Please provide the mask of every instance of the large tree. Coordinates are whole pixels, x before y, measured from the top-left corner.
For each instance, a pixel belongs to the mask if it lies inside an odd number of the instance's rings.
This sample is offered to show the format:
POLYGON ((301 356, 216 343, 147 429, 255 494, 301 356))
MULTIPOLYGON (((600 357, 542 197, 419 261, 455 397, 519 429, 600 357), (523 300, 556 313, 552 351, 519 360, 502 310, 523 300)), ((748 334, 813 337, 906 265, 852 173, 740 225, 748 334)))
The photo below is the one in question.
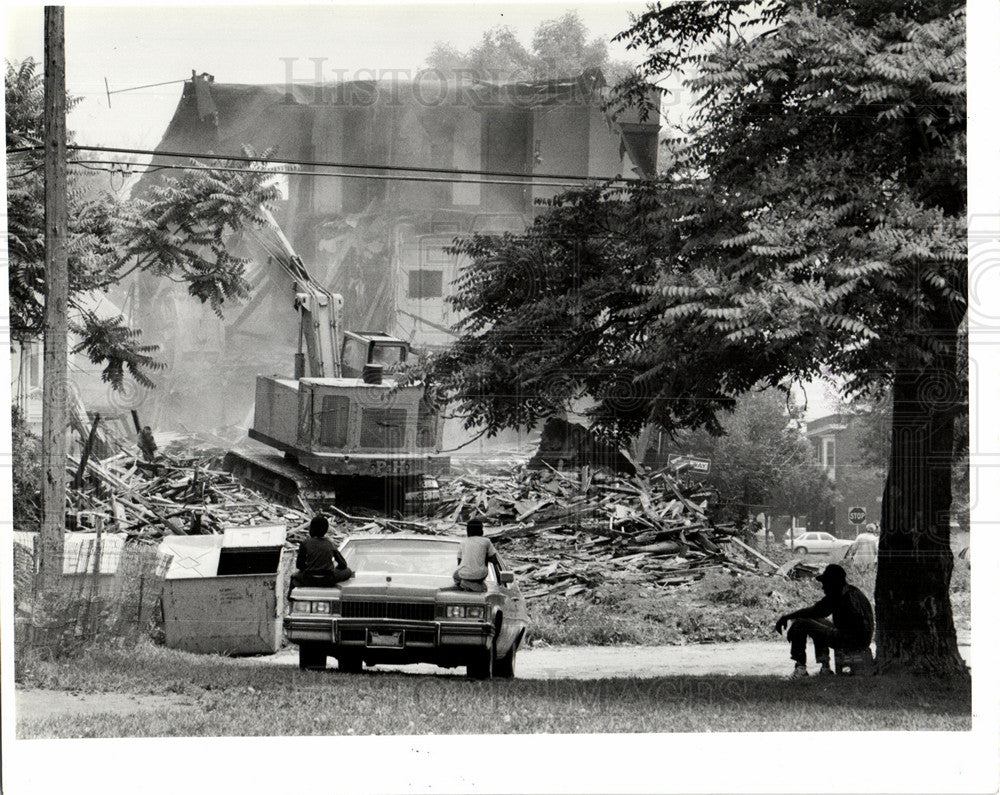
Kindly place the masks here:
MULTIPOLYGON (((142 344, 140 330, 129 327, 121 316, 102 318, 89 309, 91 295, 108 290, 137 269, 186 283, 191 296, 209 304, 219 313, 226 302, 246 297, 249 287, 243 276, 247 261, 233 256, 225 243, 229 236, 249 226, 265 224, 259 209, 279 197, 272 175, 261 163, 223 162, 210 166, 194 162, 164 178, 142 198, 119 199, 112 191, 97 189, 85 176, 115 168, 95 162, 83 152, 74 154, 70 170, 68 260, 72 328, 77 334, 75 352, 82 352, 103 368, 102 378, 118 388, 128 375, 149 388, 158 365, 154 347, 142 344)), ((36 62, 30 58, 18 64, 7 62, 5 75, 9 275, 11 335, 15 339, 28 342, 41 336, 44 307, 44 183, 41 175, 43 86, 36 62)))
MULTIPOLYGON (((692 126, 675 144, 675 158, 660 181, 612 191, 596 187, 565 195, 522 236, 478 237, 458 245, 474 261, 457 282, 454 306, 465 314, 460 341, 439 361, 439 376, 468 418, 490 429, 534 424, 584 394, 592 398, 591 422, 605 434, 628 437, 650 420, 666 428, 701 427, 719 431, 718 414, 755 385, 813 376, 823 367, 843 380, 848 395, 876 395, 889 389, 893 405, 890 461, 884 496, 876 598, 878 664, 883 671, 962 672, 948 596, 952 564, 948 526, 955 417, 966 409, 967 379, 957 366, 958 328, 966 309, 964 5, 958 2, 811 2, 714 2, 651 6, 621 38, 646 55, 638 77, 647 83, 680 72, 692 97, 692 126)), ((645 87, 634 82, 621 88, 623 99, 641 100, 645 87)))

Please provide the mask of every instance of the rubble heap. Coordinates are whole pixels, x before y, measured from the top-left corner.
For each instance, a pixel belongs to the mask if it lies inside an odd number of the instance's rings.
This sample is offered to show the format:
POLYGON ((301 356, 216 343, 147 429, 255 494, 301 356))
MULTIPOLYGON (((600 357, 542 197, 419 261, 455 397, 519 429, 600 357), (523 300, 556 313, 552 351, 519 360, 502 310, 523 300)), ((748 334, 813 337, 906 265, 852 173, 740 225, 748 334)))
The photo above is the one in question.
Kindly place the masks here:
POLYGON ((687 488, 666 473, 623 475, 583 468, 579 472, 533 471, 519 467, 496 475, 457 477, 442 488, 443 500, 438 515, 453 526, 477 514, 485 520, 487 533, 511 564, 528 598, 557 593, 572 595, 608 582, 650 585, 674 585, 702 577, 707 571, 721 567, 751 569, 750 562, 731 547, 736 527, 712 525, 704 511, 710 494, 697 487, 687 488))
MULTIPOLYGON (((289 528, 289 535, 304 533, 310 517, 303 511, 276 504, 240 483, 229 473, 221 470, 215 457, 191 457, 159 456, 154 463, 143 462, 133 453, 122 451, 104 460, 89 459, 86 463, 87 477, 79 487, 70 490, 70 502, 82 530, 86 523, 121 532, 153 537, 169 534, 207 534, 221 532, 224 527, 284 522, 289 528)), ((74 467, 79 463, 70 458, 74 467)))
MULTIPOLYGON (((575 594, 607 583, 668 586, 697 579, 716 568, 755 570, 760 561, 768 573, 779 567, 737 538, 737 527, 713 525, 705 512, 710 494, 697 485, 685 484, 666 472, 613 473, 584 467, 577 471, 533 470, 521 465, 485 474, 459 474, 441 482, 441 502, 433 516, 419 518, 381 515, 368 511, 333 508, 332 534, 400 532, 464 536, 464 522, 476 515, 485 521, 487 534, 501 550, 529 598, 551 594, 575 594)), ((88 476, 69 495, 82 529, 97 522, 105 529, 148 536, 221 532, 224 527, 283 522, 288 528, 287 541, 295 545, 305 537, 310 516, 306 511, 277 504, 239 483, 219 466, 223 451, 192 442, 187 448, 176 444, 151 464, 119 441, 119 452, 102 460, 90 459, 84 464, 88 476)))

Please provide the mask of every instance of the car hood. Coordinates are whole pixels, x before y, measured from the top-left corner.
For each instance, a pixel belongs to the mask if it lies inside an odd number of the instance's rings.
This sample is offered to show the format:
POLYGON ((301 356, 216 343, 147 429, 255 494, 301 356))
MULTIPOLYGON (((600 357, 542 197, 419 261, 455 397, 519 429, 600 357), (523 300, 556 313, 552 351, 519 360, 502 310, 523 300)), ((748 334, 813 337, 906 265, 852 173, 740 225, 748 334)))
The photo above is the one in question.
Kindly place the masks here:
POLYGON ((356 574, 352 579, 340 584, 342 598, 349 599, 385 596, 433 600, 440 589, 454 586, 452 578, 447 575, 430 575, 426 574, 361 572, 356 574))

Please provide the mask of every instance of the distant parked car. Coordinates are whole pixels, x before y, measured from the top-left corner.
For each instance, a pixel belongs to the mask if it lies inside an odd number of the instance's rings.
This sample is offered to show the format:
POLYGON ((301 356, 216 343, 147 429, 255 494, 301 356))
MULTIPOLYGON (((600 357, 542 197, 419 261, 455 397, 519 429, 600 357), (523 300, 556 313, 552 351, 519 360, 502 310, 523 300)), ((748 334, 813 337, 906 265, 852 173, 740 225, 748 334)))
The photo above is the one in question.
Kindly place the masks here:
POLYGON ((827 532, 807 532, 790 539, 790 547, 796 555, 816 554, 824 554, 846 549, 854 542, 850 540, 840 539, 827 532))
POLYGON ((340 549, 356 576, 334 587, 296 587, 290 594, 290 611, 283 621, 289 641, 299 646, 300 668, 323 669, 329 656, 337 657, 339 669, 356 673, 365 664, 403 664, 423 662, 445 667, 465 666, 470 678, 514 677, 516 654, 526 635, 528 616, 523 596, 512 573, 501 559, 490 565, 484 593, 458 590, 451 576, 458 565, 459 539, 421 536, 348 537, 340 549))

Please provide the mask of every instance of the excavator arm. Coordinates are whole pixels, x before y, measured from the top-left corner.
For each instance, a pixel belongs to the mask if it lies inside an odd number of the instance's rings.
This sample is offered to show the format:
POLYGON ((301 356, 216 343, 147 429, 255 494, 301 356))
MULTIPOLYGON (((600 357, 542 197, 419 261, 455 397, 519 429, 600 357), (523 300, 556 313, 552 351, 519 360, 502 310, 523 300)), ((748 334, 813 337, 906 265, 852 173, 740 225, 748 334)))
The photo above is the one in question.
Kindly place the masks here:
POLYGON ((341 352, 343 341, 343 297, 330 292, 313 278, 270 212, 265 208, 260 209, 268 224, 248 232, 249 237, 266 253, 269 263, 276 263, 291 278, 295 292, 295 307, 300 317, 299 338, 295 377, 342 377, 341 352), (308 370, 304 366, 308 360, 308 370))

